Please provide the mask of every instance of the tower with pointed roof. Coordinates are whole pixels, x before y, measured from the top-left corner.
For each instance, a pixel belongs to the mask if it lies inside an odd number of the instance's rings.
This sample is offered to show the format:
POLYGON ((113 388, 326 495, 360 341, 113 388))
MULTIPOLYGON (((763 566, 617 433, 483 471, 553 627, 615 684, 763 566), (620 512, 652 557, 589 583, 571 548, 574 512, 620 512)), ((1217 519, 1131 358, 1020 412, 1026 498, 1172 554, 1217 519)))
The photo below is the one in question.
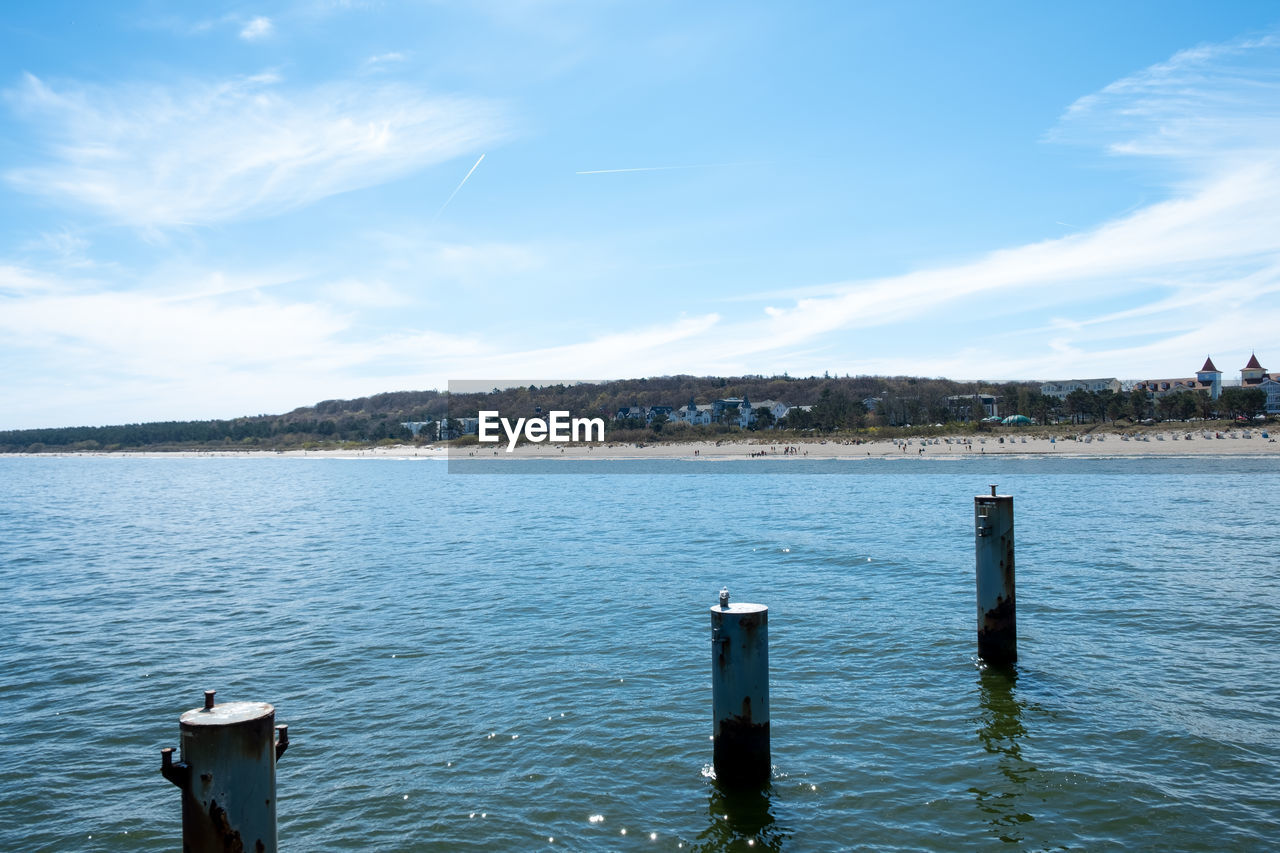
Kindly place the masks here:
POLYGON ((1215 400, 1219 398, 1221 390, 1221 384, 1222 374, 1213 363, 1211 357, 1207 356, 1203 367, 1197 373, 1197 381, 1202 384, 1209 386, 1209 391, 1210 399, 1215 400))
POLYGON ((1251 353, 1251 357, 1249 361, 1241 371, 1241 384, 1244 386, 1256 385, 1263 381, 1266 377, 1266 371, 1260 364, 1255 354, 1251 353))

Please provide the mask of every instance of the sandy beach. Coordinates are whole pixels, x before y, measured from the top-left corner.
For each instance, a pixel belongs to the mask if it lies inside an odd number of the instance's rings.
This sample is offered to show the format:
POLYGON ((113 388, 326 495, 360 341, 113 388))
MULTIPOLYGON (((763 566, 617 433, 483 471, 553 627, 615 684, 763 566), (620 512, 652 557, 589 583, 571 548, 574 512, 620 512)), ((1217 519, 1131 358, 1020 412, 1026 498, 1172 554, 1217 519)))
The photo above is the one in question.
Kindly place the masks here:
POLYGON ((708 459, 750 459, 957 458, 983 456, 1038 457, 1203 456, 1280 455, 1280 444, 1272 431, 1254 427, 1228 431, 1178 430, 1149 431, 1139 434, 1095 433, 1077 438, 1053 438, 1031 435, 942 437, 868 441, 829 439, 789 444, 756 435, 732 440, 648 444, 618 443, 579 445, 524 444, 508 454, 504 444, 493 446, 398 445, 354 449, 292 450, 210 450, 87 452, 44 452, 37 454, 5 454, 29 457, 86 457, 107 456, 153 458, 242 457, 437 459, 708 459))

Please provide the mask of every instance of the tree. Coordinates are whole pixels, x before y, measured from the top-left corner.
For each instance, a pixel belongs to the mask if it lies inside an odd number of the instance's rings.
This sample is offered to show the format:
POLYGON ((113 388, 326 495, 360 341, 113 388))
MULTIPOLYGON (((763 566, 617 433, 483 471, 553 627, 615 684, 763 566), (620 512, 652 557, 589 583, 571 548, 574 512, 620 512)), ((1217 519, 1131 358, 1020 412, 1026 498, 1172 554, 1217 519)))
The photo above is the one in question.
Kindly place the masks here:
POLYGON ((1134 421, 1139 421, 1148 417, 1151 404, 1145 391, 1135 389, 1129 394, 1128 406, 1130 418, 1134 421))
POLYGON ((1064 404, 1065 411, 1072 419, 1073 423, 1080 423, 1085 416, 1091 416, 1094 408, 1094 400, 1089 392, 1081 388, 1077 388, 1069 393, 1065 399, 1064 404))
POLYGON ((823 388, 818 401, 813 407, 812 413, 815 426, 822 430, 831 431, 846 426, 850 415, 851 401, 847 395, 841 391, 834 391, 829 385, 823 388))
POLYGON ((797 430, 804 430, 813 428, 814 424, 814 419, 811 411, 797 407, 792 407, 778 425, 784 429, 797 430))
POLYGON ((1092 410, 1094 416, 1104 421, 1108 418, 1111 401, 1116 397, 1116 393, 1110 389, 1106 389, 1091 394, 1092 410))
POLYGON ((1266 403, 1266 393, 1259 388, 1248 388, 1232 387, 1223 389, 1217 402, 1220 415, 1230 418, 1239 417, 1251 417, 1264 411, 1266 403))
POLYGON ((1129 409, 1129 397, 1132 395, 1120 392, 1111 396, 1106 403, 1106 416, 1113 421, 1125 416, 1129 409))
POLYGON ((751 426, 752 429, 766 429, 772 426, 775 422, 775 418, 770 408, 765 406, 759 406, 754 409, 754 413, 755 419, 751 426))
POLYGON ((1055 415, 1061 409, 1062 401, 1056 397, 1048 396, 1027 388, 1021 388, 1018 394, 1018 412, 1047 425, 1051 416, 1055 415))
POLYGON ((1189 417, 1195 412, 1197 404, 1195 392, 1182 391, 1174 394, 1169 394, 1156 400, 1155 405, 1157 416, 1163 420, 1184 420, 1189 417))

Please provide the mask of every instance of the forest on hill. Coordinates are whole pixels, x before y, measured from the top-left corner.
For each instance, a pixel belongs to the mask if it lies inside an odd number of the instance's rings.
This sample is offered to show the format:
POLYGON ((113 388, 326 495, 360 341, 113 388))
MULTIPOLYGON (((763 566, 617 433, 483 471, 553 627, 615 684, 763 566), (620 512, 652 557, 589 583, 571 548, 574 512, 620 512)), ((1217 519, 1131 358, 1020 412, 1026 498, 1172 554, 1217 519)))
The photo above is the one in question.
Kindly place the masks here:
POLYGON ((1037 382, 981 383, 932 378, 859 376, 794 378, 787 376, 699 377, 682 375, 591 383, 520 385, 466 393, 433 390, 388 392, 349 400, 327 400, 280 415, 260 415, 223 420, 181 421, 0 431, 0 452, 228 449, 285 449, 428 442, 436 438, 438 423, 476 416, 479 410, 497 411, 509 419, 545 416, 552 411, 568 411, 572 417, 603 417, 607 440, 624 442, 676 440, 722 436, 740 429, 727 423, 693 426, 662 416, 648 420, 617 420, 614 415, 628 407, 707 405, 726 398, 747 398, 760 419, 749 428, 779 427, 798 439, 807 433, 855 432, 884 427, 927 429, 977 420, 982 414, 975 401, 957 399, 979 394, 997 397, 1000 415, 1022 414, 1037 424, 1074 423, 1256 417, 1265 411, 1266 395, 1257 388, 1225 388, 1217 401, 1202 393, 1184 392, 1156 397, 1146 392, 1073 391, 1064 398, 1043 395, 1037 382), (761 404, 768 401, 798 407, 776 425, 761 404), (422 424, 417 437, 404 423, 422 424))
MULTIPOLYGON (((628 440, 612 417, 622 408, 633 406, 708 404, 720 399, 748 397, 753 405, 770 399, 794 406, 818 406, 822 419, 803 428, 829 430, 855 428, 890 421, 897 423, 946 422, 952 418, 946 399, 953 395, 984 393, 1016 398, 1037 392, 1039 386, 1029 383, 980 383, 911 377, 831 376, 799 378, 786 376, 701 377, 683 375, 586 383, 515 386, 465 394, 434 390, 389 392, 348 400, 327 400, 283 414, 247 416, 223 420, 154 422, 104 426, 82 426, 0 431, 0 452, 38 452, 42 450, 81 450, 176 449, 241 447, 272 448, 406 442, 414 440, 405 422, 434 423, 449 418, 473 417, 480 409, 496 410, 509 417, 527 417, 553 410, 566 410, 576 417, 604 417, 611 437, 628 440), (872 397, 880 398, 876 414, 868 414, 862 400, 872 397)), ((427 428, 420 438, 435 434, 427 428)))

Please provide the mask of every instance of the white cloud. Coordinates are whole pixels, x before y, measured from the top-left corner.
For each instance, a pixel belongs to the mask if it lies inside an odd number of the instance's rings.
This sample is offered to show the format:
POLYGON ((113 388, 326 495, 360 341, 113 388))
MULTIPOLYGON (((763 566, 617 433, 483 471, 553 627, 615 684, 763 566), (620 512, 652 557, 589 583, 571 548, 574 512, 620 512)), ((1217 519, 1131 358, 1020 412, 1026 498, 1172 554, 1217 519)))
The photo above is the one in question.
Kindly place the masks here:
POLYGON ((322 291, 324 296, 331 301, 359 307, 394 307, 411 303, 409 297, 384 281, 370 281, 355 279, 348 279, 327 284, 322 291))
POLYGON ((1170 197, 1068 237, 994 251, 968 263, 827 287, 825 293, 799 292, 792 304, 766 306, 762 318, 718 330, 713 338, 733 345, 713 345, 702 357, 721 360, 736 348, 740 369, 751 370, 762 355, 791 353, 861 331, 899 330, 899 341, 911 339, 915 324, 931 330, 913 351, 888 359, 854 344, 836 344, 837 350, 854 357, 855 370, 982 376, 998 364, 1003 376, 1048 376, 1071 372, 1134 375, 1194 369, 1179 365, 1248 340, 1270 340, 1264 330, 1280 324, 1280 38, 1267 37, 1186 51, 1072 104, 1050 139, 1098 144, 1110 153, 1144 157, 1177 166, 1169 181, 1170 197), (1068 309, 1077 316, 1050 335, 1035 331, 1016 338, 1017 347, 972 346, 969 329, 989 338, 1001 315, 1068 309), (1139 333, 1156 340, 1141 344, 1116 344, 1139 333), (1133 308, 1117 311, 1109 305, 1125 299, 1133 308))
POLYGON ((112 371, 124 371, 133 376, 167 379, 199 372, 216 362, 225 369, 269 368, 273 363, 286 363, 305 353, 310 360, 325 352, 330 338, 348 327, 344 317, 323 306, 274 300, 256 293, 232 300, 201 296, 185 300, 148 292, 90 291, 55 291, 45 287, 45 292, 6 304, 0 315, 0 329, 9 345, 51 349, 59 347, 92 355, 85 372, 91 372, 91 364, 110 364, 112 371))
POLYGON ((404 87, 336 83, 305 90, 288 90, 274 74, 173 85, 148 84, 102 87, 69 83, 55 86, 27 74, 22 84, 6 94, 16 111, 49 139, 42 164, 8 170, 5 177, 15 188, 92 210, 120 223, 147 228, 205 224, 279 213, 341 192, 377 185, 496 142, 504 135, 503 120, 494 104, 466 98, 431 97, 404 87))
MULTIPOLYGON (((380 231, 363 234, 362 239, 375 246, 388 269, 403 272, 412 272, 414 276, 431 281, 453 282, 466 285, 489 283, 543 269, 551 263, 547 255, 547 249, 527 244, 500 242, 446 242, 434 237, 431 228, 405 228, 395 232, 380 231)), ((568 264, 567 251, 560 249, 556 260, 568 264)))
MULTIPOLYGON (((1058 141, 1090 141, 1109 152, 1157 159, 1178 166, 1168 181, 1171 197, 1067 237, 991 251, 970 262, 798 292, 793 303, 766 305, 756 318, 701 317, 691 333, 665 340, 651 332, 624 336, 632 347, 624 359, 612 358, 609 340, 513 354, 510 360, 540 375, 575 375, 581 363, 599 364, 597 375, 641 375, 664 372, 817 372, 840 364, 852 372, 1018 378, 1087 374, 1133 376, 1193 373, 1206 351, 1219 352, 1226 361, 1257 343, 1273 340, 1280 316, 1280 40, 1271 37, 1187 51, 1073 104, 1051 137, 1058 141), (1007 332, 1000 320, 1010 315, 1018 318, 1007 332), (1037 314, 1055 322, 1028 322, 1037 314)), ((502 375, 500 355, 493 357, 494 375, 502 375)), ((680 320, 671 329, 688 331, 688 321, 680 320)))
POLYGON ((1234 165, 1255 154, 1274 157, 1280 122, 1280 74, 1280 36, 1272 35, 1183 50, 1168 60, 1121 79, 1073 103, 1047 138, 1101 145, 1114 154, 1156 157, 1185 162, 1197 173, 1234 165))
POLYGON ((247 41, 253 41, 262 39, 271 35, 273 31, 273 25, 271 19, 261 16, 253 18, 244 25, 239 34, 240 38, 247 41))
MULTIPOLYGON (((403 305, 410 289, 457 283, 463 291, 570 267, 573 253, 498 241, 458 244, 440 241, 430 228, 363 235, 382 266, 323 283, 291 301, 276 284, 316 279, 315 271, 274 276, 236 274, 144 275, 148 290, 126 294, 106 283, 0 264, 0 338, 7 354, 29 354, 33 369, 5 386, 8 425, 71 422, 55 415, 90 400, 120 400, 114 419, 214 416, 283 409, 329 397, 441 385, 449 379, 489 376, 628 376, 691 372, 900 373, 975 378, 1189 375, 1208 352, 1227 371, 1257 346, 1264 363, 1280 362, 1280 348, 1269 355, 1280 313, 1280 44, 1258 39, 1185 52, 1071 105, 1051 136, 1168 167, 1167 198, 1064 237, 979 253, 967 262, 771 297, 753 313, 703 313, 643 324, 613 313, 609 333, 555 346, 468 330, 454 332, 456 313, 391 333, 361 324, 360 310, 403 305), (52 379, 75 369, 76 388, 60 390, 52 379)), ((462 100, 456 117, 442 103, 396 89, 338 86, 288 94, 270 77, 187 87, 114 88, 51 87, 31 77, 10 97, 21 112, 58 138, 47 163, 8 176, 27 189, 90 205, 121 221, 158 227, 267 213, 387 179, 456 153, 474 154, 501 132, 491 107, 462 100)), ((77 254, 87 247, 53 234, 47 248, 77 254)))
POLYGON ((366 65, 372 67, 384 66, 404 62, 407 58, 404 53, 392 51, 371 56, 366 59, 366 65))

